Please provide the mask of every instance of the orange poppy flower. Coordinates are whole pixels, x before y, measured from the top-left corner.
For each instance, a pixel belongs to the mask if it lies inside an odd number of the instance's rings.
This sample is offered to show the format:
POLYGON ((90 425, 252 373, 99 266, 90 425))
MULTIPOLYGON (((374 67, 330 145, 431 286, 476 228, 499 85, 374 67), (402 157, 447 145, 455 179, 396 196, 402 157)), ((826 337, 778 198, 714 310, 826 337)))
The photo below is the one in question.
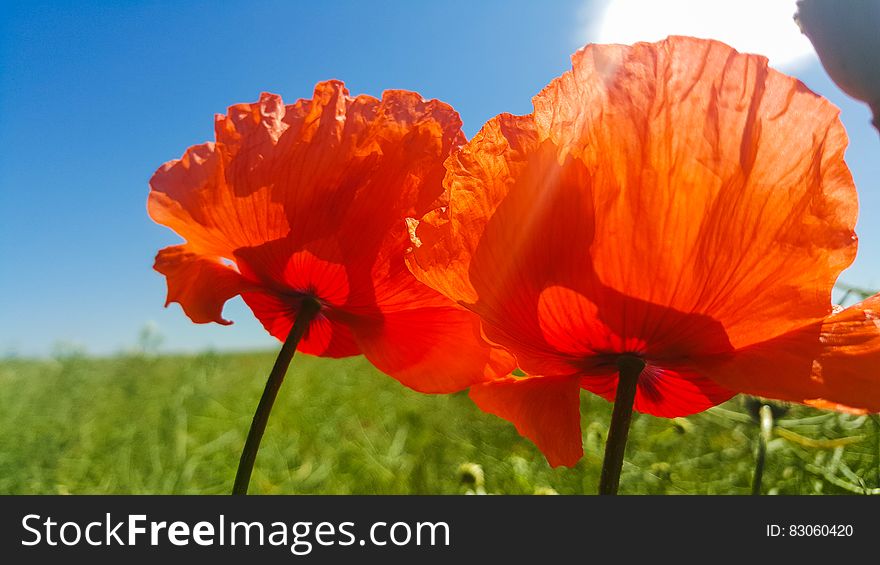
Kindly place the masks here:
POLYGON ((415 279, 404 264, 404 251, 410 246, 404 218, 430 211, 443 191, 444 159, 464 141, 457 113, 448 105, 405 91, 387 91, 381 100, 367 96, 349 97, 341 81, 319 83, 312 99, 285 106, 279 95, 263 94, 258 103, 234 105, 216 119, 216 142, 190 147, 182 158, 165 164, 153 175, 147 210, 155 221, 171 228, 188 241, 159 251, 154 268, 168 278, 168 302, 178 302, 193 322, 229 324, 222 316, 223 303, 239 293, 269 333, 284 342, 305 299, 319 302, 321 310, 309 324, 298 350, 319 356, 340 357, 363 353, 375 366, 408 386, 424 392, 452 392, 511 367, 512 358, 482 341, 477 317, 415 279))
POLYGON ((578 405, 581 387, 613 401, 617 387, 619 358, 637 357, 647 363, 638 380, 634 409, 667 418, 699 412, 741 392, 782 399, 880 410, 880 337, 878 296, 838 313, 831 312, 831 289, 839 274, 855 258, 856 191, 843 157, 847 139, 836 108, 796 80, 768 68, 765 57, 741 54, 717 41, 675 37, 653 44, 589 46, 573 55, 573 67, 534 97, 534 113, 525 116, 497 115, 447 163, 447 205, 409 222, 414 248, 407 260, 416 277, 479 315, 488 339, 507 348, 530 377, 498 379, 471 387, 471 397, 482 409, 508 419, 543 450, 552 465, 573 465, 582 455, 578 405))

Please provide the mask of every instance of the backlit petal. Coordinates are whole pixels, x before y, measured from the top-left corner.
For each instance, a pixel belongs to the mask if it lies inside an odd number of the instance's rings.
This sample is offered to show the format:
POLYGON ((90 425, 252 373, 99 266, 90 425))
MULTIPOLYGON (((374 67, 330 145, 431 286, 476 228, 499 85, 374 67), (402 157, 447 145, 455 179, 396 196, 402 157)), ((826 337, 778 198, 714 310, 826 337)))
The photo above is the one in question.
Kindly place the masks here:
POLYGON ((836 108, 794 79, 768 68, 765 57, 739 54, 720 42, 674 37, 660 43, 625 46, 588 46, 573 56, 573 70, 554 81, 535 98, 535 120, 540 137, 551 139, 563 155, 577 155, 590 171, 596 234, 589 251, 599 279, 606 285, 629 296, 676 310, 708 315, 721 323, 734 348, 760 342, 820 319, 829 313, 830 289, 839 274, 855 257, 856 194, 843 157, 847 139, 836 108))
POLYGON ((824 320, 770 340, 737 351, 730 356, 696 360, 702 372, 726 387, 758 396, 812 404, 818 407, 850 411, 880 412, 880 327, 877 322, 880 315, 880 294, 829 316, 824 320))
POLYGON ((197 254, 187 244, 164 248, 157 254, 154 269, 166 276, 168 289, 166 305, 177 301, 193 322, 200 323, 216 322, 225 325, 232 323, 222 317, 223 304, 232 297, 255 287, 244 279, 236 270, 222 263, 219 258, 197 254))
POLYGON ((501 349, 488 347, 481 337, 479 320, 468 311, 449 304, 442 307, 401 310, 384 314, 372 324, 362 321, 352 326, 357 341, 366 357, 380 370, 393 376, 405 385, 420 392, 445 393, 459 391, 471 385, 511 371, 515 366, 513 358, 501 349))
POLYGON ((223 144, 208 143, 189 148, 183 158, 163 165, 150 180, 151 190, 148 201, 148 211, 154 220, 171 228, 199 250, 229 259, 237 247, 256 245, 286 235, 289 230, 283 207, 274 201, 269 186, 264 186, 249 193, 239 193, 226 174, 233 157, 223 144))
POLYGON ((820 338, 821 352, 814 364, 811 378, 820 381, 822 394, 815 398, 806 399, 814 404, 821 400, 841 405, 837 409, 867 410, 873 412, 880 412, 880 293, 827 318, 823 324, 820 338))
MULTIPOLYGON (((336 358, 354 355, 361 353, 345 320, 340 318, 339 313, 332 310, 322 310, 310 324, 299 345, 298 350, 308 354, 336 358)), ((244 300, 267 331, 280 341, 286 340, 300 309, 301 298, 291 297, 265 292, 247 292, 242 294, 244 300)))
MULTIPOLYGON (((669 418, 681 417, 698 413, 730 399, 735 393, 720 386, 712 380, 707 378, 687 367, 673 368, 664 368, 648 365, 640 377, 634 402, 634 409, 638 412, 669 418)), ((617 374, 584 377, 580 379, 581 387, 612 402, 615 400, 617 385, 617 374)))
POLYGON ((551 466, 574 466, 583 455, 580 422, 578 382, 573 379, 556 379, 544 377, 500 379, 471 387, 470 397, 482 410, 506 419, 515 425, 519 433, 533 441, 546 457, 551 466))

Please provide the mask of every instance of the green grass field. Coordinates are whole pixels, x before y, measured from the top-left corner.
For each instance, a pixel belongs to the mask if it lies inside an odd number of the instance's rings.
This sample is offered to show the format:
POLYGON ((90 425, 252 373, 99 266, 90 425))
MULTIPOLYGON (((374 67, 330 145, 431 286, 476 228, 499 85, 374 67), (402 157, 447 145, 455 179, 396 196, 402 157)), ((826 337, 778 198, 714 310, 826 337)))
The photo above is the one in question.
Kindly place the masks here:
MULTIPOLYGON (((248 354, 205 354, 194 356, 162 356, 128 355, 105 359, 68 355, 45 361, 0 360, 0 493, 226 493, 230 490, 244 436, 274 357, 273 351, 248 354)), ((539 451, 507 422, 479 411, 465 395, 423 396, 378 373, 362 358, 327 360, 301 355, 295 359, 269 423, 251 485, 252 493, 459 493, 479 489, 460 468, 479 464, 485 477, 482 489, 491 494, 595 493, 611 404, 584 392, 582 407, 586 457, 574 468, 551 469, 539 451)), ((750 418, 741 397, 688 419, 665 420, 643 415, 635 416, 621 482, 621 493, 749 493, 758 425, 750 418)), ((824 412, 796 406, 781 418, 768 449, 764 493, 876 493, 880 477, 880 436, 877 419, 824 412)))

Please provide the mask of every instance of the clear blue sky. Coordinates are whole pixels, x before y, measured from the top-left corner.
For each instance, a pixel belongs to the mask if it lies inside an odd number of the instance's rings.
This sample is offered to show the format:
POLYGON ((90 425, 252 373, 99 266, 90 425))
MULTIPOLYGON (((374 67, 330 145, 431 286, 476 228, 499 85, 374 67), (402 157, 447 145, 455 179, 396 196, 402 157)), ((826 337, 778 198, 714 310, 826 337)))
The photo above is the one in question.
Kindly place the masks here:
MULTIPOLYGON (((213 115, 233 103, 254 101, 262 90, 279 93, 288 101, 310 96, 315 82, 331 78, 343 79, 353 93, 379 94, 386 88, 407 88, 450 103, 461 113, 468 136, 498 112, 529 113, 531 96, 569 66, 569 54, 590 39, 601 5, 583 0, 544 2, 490 1, 402 2, 66 2, 0 4, 0 344, 0 354, 45 355, 58 343, 77 343, 93 354, 113 353, 135 344, 140 329, 149 321, 158 325, 167 351, 275 346, 238 298, 227 305, 226 316, 237 322, 231 327, 191 324, 176 304, 164 310, 165 282, 151 267, 157 249, 180 241, 170 230, 152 223, 145 210, 149 176, 163 162, 180 156, 187 146, 213 139, 213 115)), ((880 287, 880 220, 880 144, 865 108, 837 91, 815 59, 789 71, 840 106, 852 142, 847 156, 862 198, 859 259, 842 279, 854 284, 880 287)))

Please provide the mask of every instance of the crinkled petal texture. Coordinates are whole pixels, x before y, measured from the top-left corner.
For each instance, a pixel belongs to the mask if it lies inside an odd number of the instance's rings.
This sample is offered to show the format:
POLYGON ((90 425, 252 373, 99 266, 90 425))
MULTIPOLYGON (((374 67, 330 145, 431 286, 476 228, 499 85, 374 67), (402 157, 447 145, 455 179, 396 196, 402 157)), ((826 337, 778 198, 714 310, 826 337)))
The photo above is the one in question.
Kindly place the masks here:
POLYGON ((179 302, 192 321, 230 323, 222 318, 223 303, 239 293, 265 327, 275 338, 286 339, 304 298, 316 298, 322 309, 308 329, 299 350, 332 358, 364 353, 378 368, 411 387, 426 392, 449 392, 509 371, 514 362, 509 355, 483 341, 478 317, 415 279, 406 268, 403 257, 410 244, 404 218, 421 215, 442 204, 443 160, 464 141, 457 113, 448 105, 405 91, 387 91, 380 100, 367 96, 350 97, 340 81, 319 83, 312 99, 286 106, 277 95, 263 94, 258 103, 234 105, 216 119, 216 141, 188 149, 182 158, 165 164, 152 176, 148 208, 152 219, 177 231, 188 243, 161 250, 154 267, 168 278, 168 302, 179 302))
MULTIPOLYGON (((880 398, 880 386, 863 389, 868 381, 879 382, 866 363, 871 354, 862 351, 855 365, 837 359, 856 345, 842 345, 856 333, 875 334, 864 321, 857 332, 831 313, 831 287, 856 253, 857 194, 843 157, 847 139, 836 108, 795 80, 768 68, 765 57, 741 54, 717 41, 673 37, 655 44, 591 45, 573 55, 573 67, 535 97, 533 115, 495 117, 447 163, 448 205, 409 223, 414 249, 407 259, 412 272, 421 280, 481 316, 487 338, 513 351, 522 370, 551 379, 566 375, 610 400, 616 391, 616 357, 623 353, 639 355, 647 362, 635 399, 636 410, 670 418, 703 410, 741 391, 800 401, 816 399, 874 408, 880 398), (793 340, 797 336, 790 375, 780 375, 773 353, 793 340), (741 372, 737 359, 756 350, 751 356, 750 370, 741 372), (817 386, 816 358, 825 386, 817 386)), ((525 411, 490 409, 524 428, 525 411)))

